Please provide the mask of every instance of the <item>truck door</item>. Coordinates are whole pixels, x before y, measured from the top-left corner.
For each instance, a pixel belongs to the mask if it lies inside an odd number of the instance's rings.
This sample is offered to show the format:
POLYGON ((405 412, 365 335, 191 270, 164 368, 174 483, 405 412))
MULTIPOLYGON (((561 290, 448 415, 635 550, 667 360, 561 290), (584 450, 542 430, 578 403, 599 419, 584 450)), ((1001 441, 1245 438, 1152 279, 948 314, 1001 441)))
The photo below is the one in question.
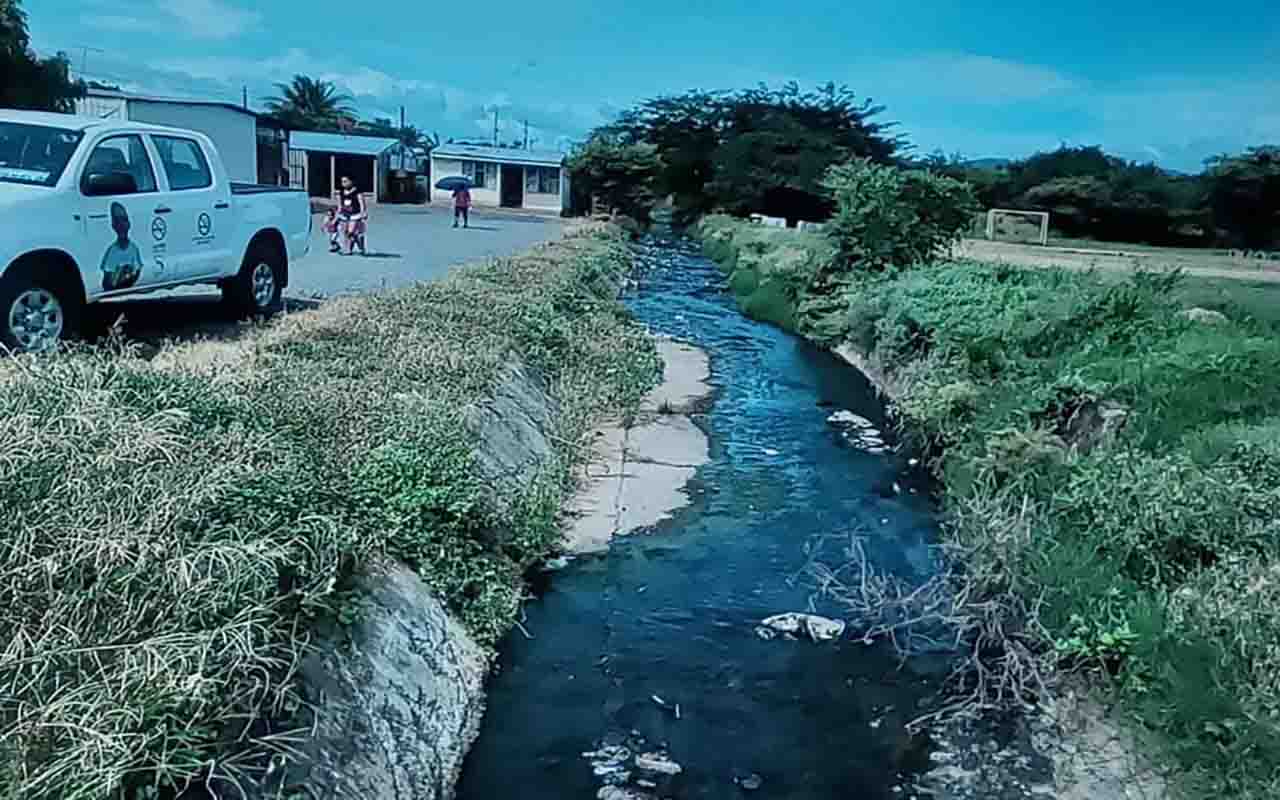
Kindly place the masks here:
POLYGON ((79 176, 86 226, 88 261, 85 268, 86 290, 92 296, 122 292, 170 281, 167 248, 167 211, 152 162, 141 134, 120 134, 109 136, 95 144, 79 176))
POLYGON ((230 187, 218 184, 203 148, 197 140, 179 135, 153 134, 151 140, 163 169, 168 188, 167 196, 172 212, 169 216, 169 235, 171 255, 176 279, 189 280, 224 273, 231 269, 230 235, 232 231, 230 187))

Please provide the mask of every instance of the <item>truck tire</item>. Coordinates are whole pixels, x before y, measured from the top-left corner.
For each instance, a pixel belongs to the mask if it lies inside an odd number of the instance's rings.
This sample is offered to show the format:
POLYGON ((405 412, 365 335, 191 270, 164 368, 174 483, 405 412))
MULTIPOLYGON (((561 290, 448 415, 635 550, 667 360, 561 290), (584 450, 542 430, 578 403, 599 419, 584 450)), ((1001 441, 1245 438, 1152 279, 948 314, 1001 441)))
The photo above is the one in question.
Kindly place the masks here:
POLYGON ((59 341, 72 338, 79 332, 80 306, 72 292, 58 282, 35 277, 39 271, 18 266, 8 271, 0 280, 0 345, 11 352, 45 352, 56 348, 59 341))
POLYGON ((251 244, 242 263, 239 273, 222 287, 224 299, 240 315, 249 316, 270 315, 280 308, 287 260, 285 255, 278 246, 268 241, 258 241, 251 244))

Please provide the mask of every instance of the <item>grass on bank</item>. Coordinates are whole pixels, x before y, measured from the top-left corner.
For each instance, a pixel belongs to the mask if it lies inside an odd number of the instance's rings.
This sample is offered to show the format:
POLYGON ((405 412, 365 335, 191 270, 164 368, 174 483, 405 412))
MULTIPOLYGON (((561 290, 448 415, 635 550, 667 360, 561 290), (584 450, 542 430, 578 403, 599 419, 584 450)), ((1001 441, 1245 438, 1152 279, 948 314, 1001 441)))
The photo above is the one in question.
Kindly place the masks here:
POLYGON ((615 302, 615 282, 631 262, 621 238, 596 229, 515 258, 462 270, 449 279, 381 295, 334 301, 313 314, 296 315, 229 346, 193 345, 144 361, 127 350, 90 349, 54 358, 21 358, 0 365, 0 637, 0 797, 26 800, 172 796, 192 780, 243 778, 280 746, 264 717, 288 717, 300 702, 292 680, 317 618, 351 619, 359 600, 349 594, 351 576, 372 560, 390 556, 413 566, 482 643, 493 644, 512 623, 523 591, 523 570, 559 546, 558 509, 591 422, 607 409, 634 407, 659 374, 657 355, 650 341, 615 302), (468 409, 484 402, 515 358, 541 378, 553 401, 555 457, 512 502, 495 503, 494 490, 479 479, 468 409))
POLYGON ((897 405, 904 427, 931 448, 946 489, 947 537, 988 598, 1010 593, 1037 610, 1037 620, 1004 620, 1046 661, 1103 678, 1139 724, 1161 744, 1155 758, 1177 772, 1177 788, 1189 797, 1280 797, 1280 374, 1280 287, 1141 274, 1129 278, 945 261, 887 273, 848 275, 849 283, 831 294, 816 293, 810 279, 831 256, 830 245, 813 234, 765 229, 713 217, 701 229, 708 253, 725 265, 747 311, 832 345, 850 343, 905 390, 897 405), (1073 421, 1109 404, 1128 410, 1125 423, 1113 440, 1095 448, 1073 447, 1073 421), (1180 311, 1207 304, 1227 315, 1225 324, 1188 321, 1180 311))

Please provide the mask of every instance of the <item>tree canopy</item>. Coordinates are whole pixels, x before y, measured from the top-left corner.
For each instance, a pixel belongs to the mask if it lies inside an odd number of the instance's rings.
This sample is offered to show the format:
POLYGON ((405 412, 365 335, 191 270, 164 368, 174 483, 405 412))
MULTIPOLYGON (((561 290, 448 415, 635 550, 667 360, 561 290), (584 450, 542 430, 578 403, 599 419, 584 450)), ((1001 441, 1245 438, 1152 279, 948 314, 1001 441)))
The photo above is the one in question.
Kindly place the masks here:
POLYGON ((31 51, 26 17, 19 0, 0 0, 0 107, 63 112, 73 112, 75 99, 84 95, 84 86, 71 78, 69 61, 64 54, 41 58, 31 51))
POLYGON ((1280 146, 1253 147, 1242 155, 1218 157, 1210 160, 1207 176, 1209 205, 1218 224, 1232 232, 1238 245, 1250 248, 1280 247, 1280 146))
POLYGON ((290 127, 320 130, 330 130, 355 123, 355 112, 352 106, 353 100, 350 96, 339 91, 333 83, 296 74, 291 82, 276 84, 279 94, 267 101, 267 108, 271 114, 290 127))
POLYGON ((888 133, 893 124, 874 121, 885 110, 867 100, 859 101, 848 88, 829 83, 809 92, 792 83, 775 90, 767 87, 738 91, 695 91, 647 100, 624 112, 616 122, 594 132, 592 139, 603 137, 617 146, 651 145, 659 163, 650 188, 657 196, 673 195, 678 211, 687 217, 719 209, 738 214, 757 212, 794 219, 819 219, 830 213, 830 202, 821 182, 829 166, 855 158, 868 158, 884 164, 891 160, 901 145, 899 138, 888 133))

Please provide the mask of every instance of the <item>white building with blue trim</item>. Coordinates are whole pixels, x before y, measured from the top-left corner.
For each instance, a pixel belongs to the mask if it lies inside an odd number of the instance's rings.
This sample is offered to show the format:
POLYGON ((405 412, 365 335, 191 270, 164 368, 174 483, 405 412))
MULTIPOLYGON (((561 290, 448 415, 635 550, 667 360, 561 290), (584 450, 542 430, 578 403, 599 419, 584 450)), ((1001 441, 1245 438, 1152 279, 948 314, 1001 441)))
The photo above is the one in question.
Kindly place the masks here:
MULTIPOLYGON (((430 174, 432 185, 445 177, 460 176, 471 179, 476 186, 470 191, 475 206, 518 208, 560 213, 569 208, 569 178, 562 152, 461 144, 446 144, 432 149, 430 174)), ((451 201, 451 193, 433 188, 433 201, 444 203, 451 201)))

